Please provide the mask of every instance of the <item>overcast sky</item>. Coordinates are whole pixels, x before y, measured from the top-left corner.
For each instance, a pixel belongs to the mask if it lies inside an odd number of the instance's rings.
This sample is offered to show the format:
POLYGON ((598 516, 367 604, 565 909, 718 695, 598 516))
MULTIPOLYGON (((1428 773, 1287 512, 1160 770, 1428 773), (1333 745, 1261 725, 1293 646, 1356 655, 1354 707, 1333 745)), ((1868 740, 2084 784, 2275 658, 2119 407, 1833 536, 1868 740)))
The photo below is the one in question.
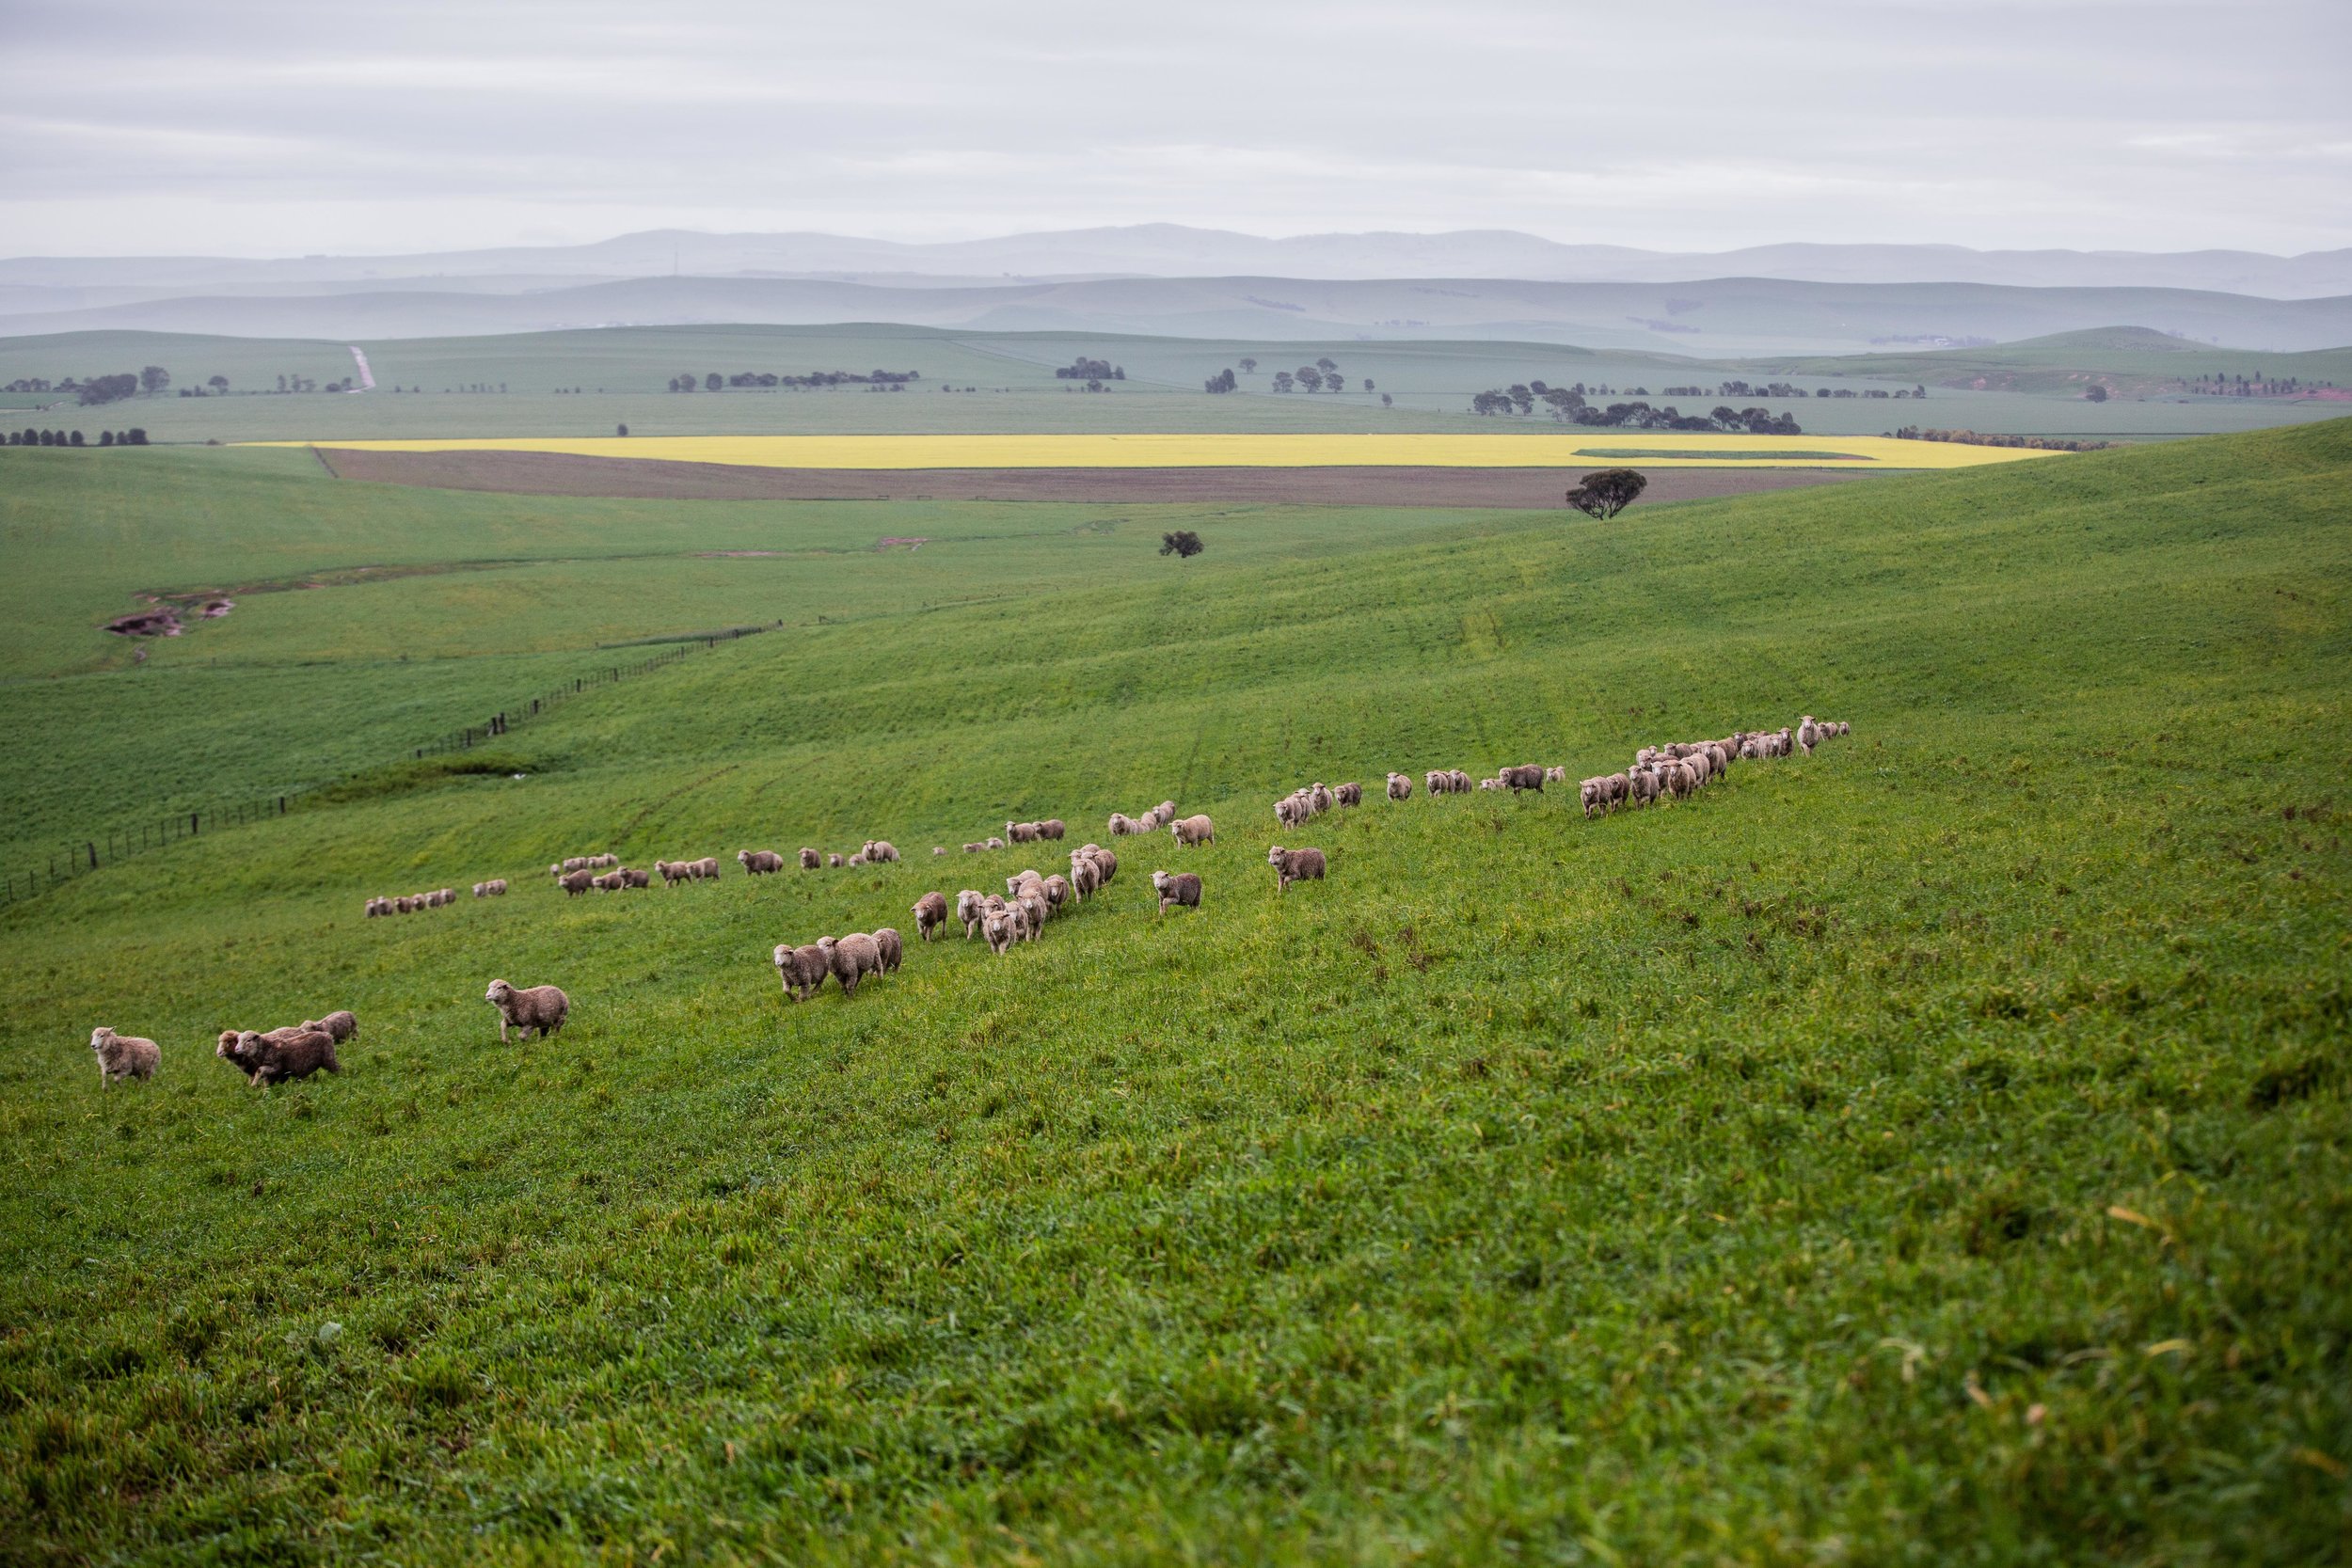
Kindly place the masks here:
POLYGON ((1165 220, 1277 235, 1359 229, 1516 228, 1559 240, 1708 250, 1789 240, 1942 242, 1986 247, 2303 250, 2352 245, 2352 0, 1878 0, 1851 4, 1469 0, 1121 4, 904 0, 874 5, 725 4, 716 0, 221 3, 210 0, 0 0, 0 255, 381 252, 596 239, 637 229, 818 230, 914 241, 1023 230, 1165 220))

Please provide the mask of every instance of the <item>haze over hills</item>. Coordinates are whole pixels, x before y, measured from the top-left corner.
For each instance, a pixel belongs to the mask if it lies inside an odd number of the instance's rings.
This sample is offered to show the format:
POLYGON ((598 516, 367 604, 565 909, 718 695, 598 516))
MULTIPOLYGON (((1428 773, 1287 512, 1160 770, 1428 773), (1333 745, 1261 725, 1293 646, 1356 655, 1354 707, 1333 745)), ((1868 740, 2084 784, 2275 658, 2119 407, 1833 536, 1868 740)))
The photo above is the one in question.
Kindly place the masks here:
POLYGON ((2148 287, 2196 289, 2290 299, 2352 293, 2352 249, 2286 257, 2227 249, 2168 253, 2063 250, 1982 251, 1956 245, 1779 244, 1710 253, 1671 253, 1608 245, 1565 244, 1513 230, 1329 233, 1274 238, 1171 224, 1144 224, 919 245, 814 232, 717 234, 672 229, 636 232, 592 244, 431 253, 255 259, 193 256, 19 258, 0 260, 0 287, 235 293, 264 285, 333 285, 356 289, 414 279, 606 280, 672 274, 826 277, 844 281, 1052 279, 1121 275, 1167 277, 1254 275, 1349 279, 1416 277, 1648 282, 1739 277, 1857 283, 1963 282, 2030 287, 2148 287))
POLYGON ((2352 295, 2284 301, 2206 291, 2134 288, 2037 288, 1950 283, 1860 284, 1740 278, 1666 284, 1427 277, 1391 280, 1310 279, 1260 276, 884 285, 830 280, 684 276, 644 277, 523 290, 390 284, 353 293, 203 293, 48 310, 27 309, 22 289, 0 321, 0 337, 125 328, 248 337, 371 340, 509 333, 627 325, 815 325, 876 322, 1000 331, 1066 330, 1269 341, 1503 339, 1706 357, 1829 354, 2001 341, 2124 324, 2238 349, 2287 353, 2352 343, 2352 295))

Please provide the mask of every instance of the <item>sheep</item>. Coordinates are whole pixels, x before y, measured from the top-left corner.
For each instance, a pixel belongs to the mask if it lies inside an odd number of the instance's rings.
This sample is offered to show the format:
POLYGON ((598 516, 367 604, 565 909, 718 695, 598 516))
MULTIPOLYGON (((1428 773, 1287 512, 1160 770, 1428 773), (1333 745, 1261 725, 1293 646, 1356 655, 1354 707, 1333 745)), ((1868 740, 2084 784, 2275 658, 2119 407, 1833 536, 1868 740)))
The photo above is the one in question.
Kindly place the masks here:
POLYGON ((1335 803, 1334 792, 1318 781, 1308 790, 1308 800, 1311 811, 1317 815, 1329 811, 1335 803))
POLYGON ((863 851, 850 852, 847 860, 847 867, 850 869, 862 868, 865 864, 866 861, 863 851))
POLYGON ((935 846, 930 853, 935 857, 946 856, 948 852, 945 846, 935 846))
POLYGON ((820 868, 822 862, 818 851, 812 847, 804 847, 798 851, 800 867, 804 870, 815 870, 820 868))
POLYGON ((239 1032, 233 1048, 224 1043, 215 1052, 247 1073, 250 1086, 264 1087, 285 1081, 308 1078, 319 1070, 341 1073, 333 1037, 326 1032, 309 1030, 278 1030, 265 1035, 250 1031, 239 1032))
POLYGON ((1543 794, 1546 782, 1546 770, 1541 765, 1515 765, 1504 767, 1498 775, 1501 784, 1515 794, 1530 789, 1543 794))
POLYGON ((1068 878, 1057 873, 1049 875, 1044 879, 1042 890, 1052 913, 1059 914, 1065 906, 1076 902, 1073 885, 1068 878))
POLYGON ((1025 869, 1006 879, 1007 895, 1017 897, 1025 888, 1034 887, 1042 890, 1043 877, 1033 869, 1025 869))
POLYGON ((1041 936, 1044 926, 1052 911, 1046 894, 1041 884, 1025 885, 1011 901, 1023 911, 1026 924, 1025 940, 1036 940, 1041 936))
POLYGON ((706 857, 691 863, 692 874, 696 879, 719 879, 721 876, 721 863, 716 857, 706 857))
POLYGON ((376 896, 366 898, 364 917, 371 919, 382 916, 389 912, 389 900, 376 896))
POLYGON ((1175 802, 1171 800, 1163 801, 1153 808, 1153 815, 1161 826, 1174 819, 1177 808, 1175 802))
POLYGON ((1074 898, 1082 903, 1101 888, 1100 875, 1092 857, 1073 853, 1069 879, 1074 898))
POLYGON ((989 851, 1001 850, 1008 847, 1007 840, 992 834, 983 842, 983 847, 989 851))
POLYGON ((1362 787, 1359 783, 1348 782, 1334 787, 1332 792, 1337 805, 1348 807, 1359 807, 1362 801, 1362 787))
POLYGON ((1066 826, 1062 819, 1055 818, 1047 818, 1037 824, 1041 839, 1056 841, 1062 841, 1066 834, 1066 826))
POLYGON ((774 946, 772 957, 787 1001, 793 1002, 807 1000, 820 990, 829 972, 826 957, 820 948, 813 944, 796 947, 788 942, 774 946))
POLYGON ((590 885, 594 890, 600 893, 619 890, 626 886, 626 879, 616 872, 592 876, 590 885))
POLYGON ((853 932, 842 938, 823 937, 816 944, 825 956, 830 970, 846 995, 853 997, 863 977, 881 973, 882 952, 875 937, 865 933, 853 932))
POLYGON ((138 1037, 121 1037, 109 1026, 99 1026, 93 1030, 90 1041, 102 1074, 102 1087, 129 1077, 146 1081, 152 1077, 160 1064, 160 1049, 154 1040, 138 1037))
POLYGON ((1152 886, 1159 896, 1159 911, 1162 915, 1172 907, 1198 908, 1200 902, 1201 883, 1200 877, 1191 873, 1169 874, 1156 869, 1152 876, 1152 886))
POLYGON ((585 869, 580 869, 567 874, 560 879, 559 884, 568 897, 578 896, 587 891, 600 880, 596 874, 585 869))
POLYGON ((559 866, 550 866, 550 873, 558 878, 575 871, 590 868, 589 857, 574 856, 565 858, 559 866))
POLYGON ((930 891, 922 895, 912 908, 920 941, 927 942, 932 940, 934 932, 946 923, 948 917, 948 907, 945 895, 937 891, 930 891))
POLYGON ((844 859, 838 852, 828 852, 826 859, 829 868, 839 869, 844 867, 844 859))
POLYGON ((1479 780, 1477 787, 1483 791, 1500 791, 1504 788, 1503 780, 1499 776, 1479 780))
POLYGON ((477 898, 502 896, 508 890, 508 881, 503 878, 490 879, 473 884, 473 896, 477 898))
POLYGON ((955 909, 956 916, 963 926, 965 939, 970 940, 980 928, 987 901, 986 897, 976 890, 965 889, 958 893, 955 909))
POLYGON ((1387 774, 1387 798, 1392 801, 1404 801, 1410 799, 1413 786, 1409 775, 1393 772, 1387 774))
POLYGON ((1310 814, 1307 801, 1296 794, 1278 800, 1274 805, 1274 814, 1279 825, 1286 828, 1303 825, 1310 814))
POLYGON ((897 928, 884 927, 878 929, 873 935, 880 955, 881 966, 878 973, 886 974, 897 972, 901 966, 903 955, 902 937, 897 928))
POLYGON ((896 847, 887 841, 867 841, 862 848, 866 863, 899 863, 901 857, 896 847))
POLYGON ((1309 847, 1286 849, 1278 845, 1270 847, 1267 861, 1278 872, 1278 893, 1286 893, 1288 886, 1295 881, 1306 879, 1324 879, 1326 872, 1326 857, 1320 849, 1309 847))
POLYGON ((1214 842, 1214 828, 1212 818, 1206 815, 1197 815, 1170 823, 1170 832, 1177 845, 1183 847, 1194 847, 1214 842))
POLYGON ((478 881, 472 885, 472 895, 477 900, 485 896, 485 883, 478 881))
POLYGON ((1796 730, 1797 744, 1804 754, 1809 756, 1822 737, 1819 725, 1811 714, 1802 716, 1796 730))
POLYGON ((1648 768, 1635 768, 1627 774, 1627 803, 1636 806, 1648 805, 1657 800, 1661 787, 1658 773, 1648 768))
POLYGON ((569 1003, 566 994, 559 988, 548 984, 517 990, 503 979, 493 979, 485 993, 485 1000, 500 1012, 501 1043, 506 1043, 509 1024, 520 1028, 523 1039, 529 1039, 534 1028, 542 1039, 561 1030, 567 1019, 569 1003))
POLYGON ((657 858, 653 867, 654 873, 661 878, 666 887, 674 887, 677 882, 687 879, 691 874, 683 863, 674 863, 657 858))
POLYGON ((623 879, 622 886, 626 889, 641 889, 649 887, 652 874, 644 869, 622 867, 619 874, 623 879))
POLYGON ((1106 821, 1108 836, 1128 836, 1147 831, 1142 825, 1122 813, 1114 811, 1106 821))
POLYGON ((326 1015, 324 1019, 305 1022, 298 1027, 303 1031, 316 1031, 327 1033, 339 1044, 356 1037, 358 1025, 355 1015, 348 1010, 336 1010, 326 1015))
POLYGON ((1454 769, 1449 772, 1451 787, 1454 793, 1470 793, 1472 787, 1472 782, 1467 773, 1459 769, 1454 769))
POLYGON ((1543 769, 1545 782, 1564 784, 1567 781, 1567 769, 1563 766, 1548 766, 1543 769))
POLYGON ((1451 792, 1451 776, 1444 770, 1434 769, 1426 772, 1424 776, 1424 783, 1427 792, 1433 796, 1451 792))
POLYGON ((736 858, 748 875, 771 874, 784 870, 785 863, 781 855, 770 850, 739 850, 736 858))
POLYGON ((1077 856, 1083 856, 1092 864, 1096 874, 1098 888, 1108 886, 1115 878, 1118 868, 1118 857, 1112 850, 1089 844, 1073 852, 1073 863, 1077 856))
POLYGON ((964 853, 981 852, 986 847, 981 843, 967 841, 961 847, 964 853))
POLYGON ((992 895, 980 908, 980 928, 992 954, 1003 957, 1022 936, 1023 917, 1019 911, 1006 904, 1004 900, 992 895))
POLYGON ((1006 825, 1005 837, 1012 844, 1034 842, 1042 836, 1040 825, 1034 822, 1017 822, 1008 821, 1006 825))

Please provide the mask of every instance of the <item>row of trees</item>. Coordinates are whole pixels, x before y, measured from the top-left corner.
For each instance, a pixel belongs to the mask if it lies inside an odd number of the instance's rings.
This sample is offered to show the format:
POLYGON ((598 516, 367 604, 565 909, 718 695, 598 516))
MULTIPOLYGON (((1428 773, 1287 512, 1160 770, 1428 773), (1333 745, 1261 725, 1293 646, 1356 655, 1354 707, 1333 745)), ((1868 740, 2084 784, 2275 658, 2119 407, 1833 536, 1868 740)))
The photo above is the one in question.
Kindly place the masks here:
POLYGON ((675 393, 729 389, 813 388, 848 385, 887 386, 893 388, 922 379, 919 372, 897 372, 876 369, 866 372, 854 372, 842 370, 813 372, 803 376, 772 372, 686 372, 671 378, 667 389, 675 393))
POLYGON ((1642 399, 1595 406, 1580 391, 1531 383, 1480 392, 1471 401, 1472 411, 1483 417, 1531 414, 1538 402, 1546 404, 1556 420, 1580 426, 1694 432, 1726 432, 1755 435, 1799 435, 1803 431, 1793 417, 1756 405, 1740 409, 1720 404, 1706 415, 1684 415, 1672 404, 1657 408, 1642 399))
POLYGON ((1107 361, 1078 356, 1070 366, 1056 368, 1054 374, 1059 379, 1087 382, 1125 380, 1123 368, 1107 361))
MULTIPOLYGON (((27 428, 22 431, 8 431, 6 436, 6 445, 82 448, 89 445, 81 430, 60 431, 27 428)), ((126 446, 143 446, 150 443, 144 428, 134 427, 126 432, 103 431, 95 445, 99 447, 126 446)))
POLYGON ((2300 377, 2265 378, 2258 372, 2250 378, 2243 373, 2233 376, 2223 372, 2190 378, 2182 383, 2185 391, 2200 395, 2249 397, 2303 395, 2316 389, 2335 388, 2333 381, 2305 382, 2300 377))

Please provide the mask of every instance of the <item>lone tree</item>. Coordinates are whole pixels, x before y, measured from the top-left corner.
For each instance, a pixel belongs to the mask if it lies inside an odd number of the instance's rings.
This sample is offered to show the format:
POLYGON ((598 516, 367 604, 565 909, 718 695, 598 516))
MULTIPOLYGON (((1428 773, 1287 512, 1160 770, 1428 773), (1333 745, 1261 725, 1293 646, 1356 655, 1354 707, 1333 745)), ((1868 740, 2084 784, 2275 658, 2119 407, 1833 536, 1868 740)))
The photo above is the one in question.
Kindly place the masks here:
POLYGON ((616 436, 621 437, 627 437, 629 433, 628 425, 624 422, 616 425, 616 436))
POLYGON ((1257 368, 1258 362, 1254 357, 1243 357, 1238 362, 1243 372, 1247 373, 1254 373, 1257 368))
POLYGON ((2095 404, 2106 402, 2109 396, 2107 389, 2103 386, 2094 384, 2087 388, 2084 395, 2086 400, 2095 404))
POLYGON ((1578 486, 1567 491, 1565 499, 1568 505, 1593 517, 1605 520, 1618 515, 1634 501, 1645 487, 1647 479, 1641 473, 1630 469, 1610 469, 1586 474, 1578 486))
POLYGON ((1204 546, 1198 534, 1190 531, 1176 531, 1164 533, 1159 553, 1164 556, 1173 554, 1182 559, 1187 559, 1201 552, 1204 546))

